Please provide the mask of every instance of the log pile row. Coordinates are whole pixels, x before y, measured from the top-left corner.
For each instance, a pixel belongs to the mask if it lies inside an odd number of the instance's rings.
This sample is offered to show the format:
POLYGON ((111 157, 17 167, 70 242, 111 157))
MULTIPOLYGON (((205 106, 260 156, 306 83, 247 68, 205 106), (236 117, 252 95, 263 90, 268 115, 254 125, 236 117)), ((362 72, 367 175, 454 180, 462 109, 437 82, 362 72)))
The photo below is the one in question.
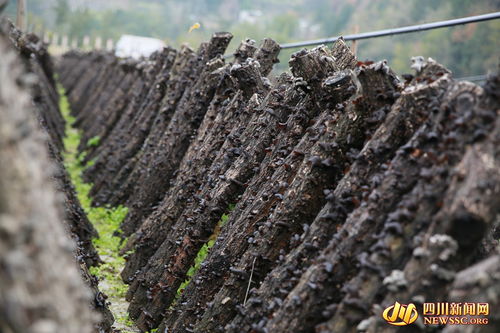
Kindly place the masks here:
POLYGON ((391 331, 379 314, 396 300, 403 303, 448 300, 461 285, 459 272, 495 253, 500 201, 498 76, 492 77, 484 87, 454 80, 448 70, 431 59, 420 63, 416 76, 401 82, 385 62, 358 62, 341 39, 331 49, 324 46, 295 53, 289 61, 291 74, 282 74, 272 82, 267 77, 280 49, 273 40, 265 40, 258 48, 251 40, 243 41, 229 64, 221 56, 232 36, 220 32, 196 51, 184 47, 179 51, 168 48, 135 65, 107 54, 65 54, 58 70, 86 139, 99 135, 101 144, 87 149, 87 158, 96 161, 84 176, 93 184, 94 205, 125 204, 130 208, 121 230, 128 240, 123 251, 129 254, 122 277, 129 286, 130 316, 143 331, 159 327, 161 332, 320 332, 391 331), (180 296, 178 290, 203 245, 214 236, 217 241, 180 296), (228 221, 221 227, 222 214, 229 214, 228 221))
MULTIPOLYGON (((223 56, 232 35, 219 32, 195 51, 186 46, 178 50, 167 48, 144 60, 119 59, 108 53, 68 53, 60 60, 57 70, 84 138, 79 148, 92 163, 83 176, 92 184, 93 205, 126 205, 130 210, 119 231, 128 239, 122 253, 127 253, 127 264, 121 276, 128 285, 129 315, 143 332, 158 327, 160 332, 384 332, 394 330, 381 317, 382 310, 397 301, 403 304, 448 301, 490 301, 490 325, 499 325, 498 253, 500 196, 500 159, 499 76, 492 75, 483 87, 454 80, 449 70, 433 60, 416 59, 416 74, 401 81, 385 62, 359 62, 341 39, 330 48, 322 46, 292 54, 289 71, 274 79, 267 78, 279 52, 279 44, 267 38, 259 47, 251 40, 243 41, 229 64, 223 56), (187 276, 203 246, 213 238, 215 243, 193 276, 187 276), (187 288, 178 289, 188 279, 187 288)), ((56 148, 59 134, 56 124, 48 129, 56 148)), ((427 328, 420 321, 406 328, 419 333, 427 328)))
POLYGON ((21 33, 8 21, 0 20, 0 239, 0 332, 108 332, 114 320, 97 288, 97 280, 88 272, 88 266, 99 264, 99 258, 91 242, 91 238, 98 236, 81 207, 62 162, 63 142, 65 124, 58 106, 59 97, 56 90, 52 63, 45 46, 35 35, 21 33), (102 314, 100 318, 91 308, 102 314))

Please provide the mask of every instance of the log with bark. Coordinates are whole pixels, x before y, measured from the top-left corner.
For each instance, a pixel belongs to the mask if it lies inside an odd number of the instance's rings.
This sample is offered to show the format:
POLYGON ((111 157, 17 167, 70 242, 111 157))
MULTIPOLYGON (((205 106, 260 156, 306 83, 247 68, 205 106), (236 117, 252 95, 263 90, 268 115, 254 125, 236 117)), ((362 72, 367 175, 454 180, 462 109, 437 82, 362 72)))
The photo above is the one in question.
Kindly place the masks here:
POLYGON ((70 181, 68 173, 64 168, 62 159, 65 122, 59 109, 58 104, 59 95, 56 90, 55 81, 53 77, 53 67, 50 57, 48 57, 46 47, 37 36, 30 34, 24 34, 19 31, 9 22, 2 25, 2 29, 9 37, 12 45, 16 47, 20 57, 29 73, 24 74, 22 81, 32 100, 34 107, 29 109, 37 119, 39 128, 46 134, 44 151, 48 152, 52 168, 46 171, 51 177, 51 188, 55 189, 61 204, 61 212, 64 222, 63 226, 67 235, 72 238, 74 261, 79 263, 81 276, 91 289, 93 297, 88 304, 101 314, 101 318, 95 329, 105 332, 110 330, 114 319, 105 302, 102 294, 98 289, 97 280, 89 275, 88 267, 100 264, 100 259, 92 243, 92 239, 99 236, 87 218, 77 198, 75 190, 70 181))
MULTIPOLYGON (((179 216, 190 201, 190 197, 196 194, 197 189, 206 181, 210 179, 202 179, 196 176, 208 172, 215 156, 221 148, 227 135, 231 130, 244 123, 248 117, 249 113, 241 113, 241 105, 248 98, 237 92, 236 82, 230 75, 230 64, 219 69, 224 75, 218 87, 214 98, 198 131, 197 139, 190 147, 179 167, 179 172, 174 179, 170 188, 160 206, 151 217, 146 220, 140 230, 131 237, 125 251, 135 247, 134 253, 128 259, 127 265, 121 276, 127 281, 138 268, 142 267, 163 241, 169 231, 168 221, 176 221, 179 216)), ((247 48, 247 43, 243 43, 239 49, 247 48)), ((252 66, 244 63, 243 68, 252 66)))
MULTIPOLYGON (((352 331, 371 310, 365 304, 371 304, 384 292, 391 291, 391 272, 405 265, 414 250, 419 246, 422 236, 416 237, 421 232, 425 234, 432 225, 428 216, 439 217, 438 210, 444 208, 444 201, 440 201, 448 183, 446 178, 451 176, 451 170, 462 158, 465 148, 464 143, 471 143, 484 137, 492 127, 491 120, 496 114, 496 106, 490 105, 484 110, 480 107, 483 94, 479 88, 471 84, 452 83, 447 89, 438 107, 394 157, 381 177, 379 185, 374 187, 362 205, 351 213, 314 264, 303 273, 297 285, 287 296, 280 307, 265 326, 270 331, 305 331, 320 323, 323 316, 333 317, 327 325, 317 327, 319 331, 352 331), (465 119, 468 126, 462 126, 465 119), (321 297, 314 296, 321 291, 321 297), (384 281, 387 289, 382 288, 384 281)), ((417 288, 425 288, 430 294, 438 291, 427 287, 420 275, 425 272, 420 261, 411 273, 405 275, 412 296, 419 295, 417 288)), ((454 246, 437 237, 438 247, 454 246)), ((446 270, 438 268, 436 274, 446 275, 446 270)), ((390 294, 390 299, 407 300, 390 294)), ((458 193, 452 192, 454 198, 458 193)), ((430 261, 428 268, 432 270, 430 261)))
POLYGON ((91 292, 82 280, 74 258, 75 245, 66 232, 63 220, 63 203, 51 179, 51 173, 55 165, 49 161, 47 138, 37 122, 30 92, 33 82, 33 74, 26 72, 21 63, 19 54, 13 47, 7 36, 12 36, 3 24, 0 30, 0 53, 2 57, 0 64, 0 157, 0 262, 0 331, 6 332, 92 332, 98 318, 91 308, 91 292))
MULTIPOLYGON (((230 39, 228 34, 220 34, 195 52, 185 46, 177 53, 165 51, 131 67, 142 81, 133 83, 108 54, 67 54, 59 68, 77 106, 78 125, 87 139, 104 132, 102 144, 89 150, 88 160, 96 158, 97 163, 86 172, 86 179, 94 182, 94 204, 127 204, 131 210, 121 228, 129 238, 122 252, 128 259, 121 276, 128 285, 129 314, 143 332, 155 328, 170 332, 376 332, 393 330, 380 316, 381 310, 395 301, 416 303, 466 293, 464 274, 453 287, 456 273, 496 253, 498 220, 498 76, 492 75, 484 87, 453 80, 450 72, 432 59, 414 58, 416 72, 401 82, 385 62, 357 61, 341 38, 331 49, 323 46, 294 53, 290 61, 291 74, 281 74, 275 81, 266 78, 276 60, 280 45, 267 38, 258 49, 252 40, 244 40, 234 53, 234 63, 226 64, 220 57, 230 39), (193 277, 189 272, 212 239, 215 243, 193 277), (81 83, 70 82, 85 68, 81 64, 95 64, 95 71, 83 77, 81 83), (108 82, 85 95, 83 87, 91 87, 93 79, 108 82), (190 279, 183 291, 178 289, 185 280, 190 279), (126 98, 135 106, 125 107, 126 98), (223 215, 229 215, 223 226, 223 215)), ((493 258, 484 265, 488 271, 495 272, 497 263, 493 258)), ((418 332, 424 329, 419 322, 404 329, 418 332)))
POLYGON ((159 203, 168 189, 170 180, 181 161, 207 110, 208 106, 214 95, 215 89, 220 79, 219 75, 212 75, 211 72, 222 66, 223 61, 217 57, 224 52, 232 37, 230 33, 215 33, 208 44, 201 47, 206 49, 202 58, 209 61, 192 87, 185 91, 158 145, 162 154, 156 154, 148 167, 138 180, 133 195, 129 197, 127 203, 129 211, 125 220, 121 226, 126 236, 131 234, 153 210, 155 206, 159 203))
MULTIPOLYGON (((240 147, 235 148, 241 128, 247 122, 249 117, 257 115, 245 110, 249 99, 254 100, 251 104, 255 108, 255 103, 258 99, 256 92, 261 93, 264 89, 261 77, 262 70, 251 58, 240 66, 231 67, 231 74, 237 78, 241 77, 245 80, 237 84, 243 87, 245 92, 237 94, 231 99, 223 95, 228 92, 225 85, 230 84, 234 87, 233 80, 229 75, 229 65, 222 69, 226 74, 226 78, 229 82, 222 85, 221 89, 222 95, 216 95, 200 129, 199 135, 204 135, 207 129, 209 135, 207 139, 212 140, 211 144, 216 146, 210 150, 208 142, 201 141, 197 144, 205 144, 204 146, 192 145, 193 149, 185 157, 187 173, 197 170, 190 159, 197 155, 207 163, 207 170, 208 176, 204 178, 199 186, 196 202, 191 202, 184 212, 182 216, 192 216, 192 214, 199 214, 203 206, 212 204, 212 199, 202 193, 206 191, 210 191, 217 179, 226 184, 226 180, 218 178, 221 168, 227 169, 231 164, 231 160, 241 154, 239 151, 240 147), (216 110, 218 112, 217 125, 213 125, 211 117, 216 110), (207 152, 216 155, 214 160, 204 156, 207 152), (218 153, 216 148, 222 146, 218 153), (210 139, 219 137, 217 141, 210 139), (193 169, 189 169, 189 165, 193 165, 193 169), (224 143, 225 136, 229 137, 224 143), (249 80, 249 73, 253 79, 249 80), (227 101, 221 103, 221 99, 227 101), (243 72, 245 75, 239 77, 243 72), (203 203, 198 200, 207 202, 203 203)), ((155 248, 151 251, 152 246, 158 247, 163 241, 164 232, 168 230, 168 224, 164 229, 163 225, 160 233, 151 233, 149 228, 145 228, 144 232, 149 234, 150 241, 146 236, 137 247, 139 256, 135 255, 129 261, 129 266, 148 259, 148 253, 153 254, 155 248)), ((210 236, 217 222, 220 218, 220 213, 214 209, 211 216, 194 220, 190 218, 182 219, 186 226, 182 228, 180 223, 176 223, 179 227, 179 233, 187 227, 192 231, 200 230, 195 224, 206 223, 205 232, 209 234, 205 236, 199 235, 201 239, 210 236)), ((168 221, 174 221, 175 212, 183 212, 175 203, 185 198, 184 193, 179 197, 175 197, 181 193, 175 191, 175 186, 172 190, 172 197, 163 202, 169 206, 161 208, 167 215, 168 221), (174 203, 173 207, 170 203, 174 203)), ((204 242, 194 244, 186 256, 183 265, 179 268, 184 271, 178 274, 185 274, 193 262, 197 252, 204 242)), ((169 296, 165 295, 160 302, 169 302, 176 293, 173 287, 169 296)), ((226 188, 225 195, 237 195, 232 186, 226 188)), ((179 185, 185 191, 184 180, 178 174, 179 185)), ((272 64, 276 55, 271 54, 265 59, 272 64)), ((197 173, 193 173, 188 177, 195 179, 197 173)), ((134 269, 128 269, 125 273, 129 275, 134 269)), ((166 249, 162 249, 158 253, 168 253, 166 249)), ((178 246, 173 243, 172 251, 178 246)), ((263 44, 262 48, 266 47, 269 42, 263 44)), ((131 288, 133 292, 137 283, 131 288)), ((228 208, 225 203, 223 209, 228 208)), ((143 289, 140 293, 144 296, 143 289)))

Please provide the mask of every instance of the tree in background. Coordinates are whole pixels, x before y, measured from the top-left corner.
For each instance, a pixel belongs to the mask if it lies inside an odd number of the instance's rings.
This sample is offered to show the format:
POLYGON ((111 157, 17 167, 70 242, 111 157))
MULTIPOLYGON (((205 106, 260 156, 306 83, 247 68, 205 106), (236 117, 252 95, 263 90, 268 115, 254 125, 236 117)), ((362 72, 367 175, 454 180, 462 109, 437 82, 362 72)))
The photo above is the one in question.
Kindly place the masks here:
POLYGON ((67 23, 71 13, 70 8, 67 2, 67 0, 57 0, 54 9, 56 17, 55 22, 57 26, 63 26, 67 23))
MULTIPOLYGON (((176 48, 185 43, 197 48, 199 43, 210 38, 214 31, 231 31, 235 36, 228 50, 234 50, 241 40, 248 37, 258 41, 268 36, 282 43, 354 33, 357 25, 360 32, 384 29, 480 14, 500 10, 500 3, 495 0, 452 0, 446 1, 424 0, 382 0, 378 1, 360 0, 197 0, 172 1, 152 0, 88 0, 84 2, 73 0, 30 0, 28 8, 30 14, 29 21, 43 23, 46 29, 79 38, 86 36, 118 39, 122 34, 132 34, 159 38, 176 48), (194 22, 200 22, 201 28, 189 33, 188 29, 194 22), (77 6, 83 2, 85 7, 77 6)), ((431 57, 449 66, 457 77, 484 73, 497 66, 499 52, 500 20, 398 36, 358 41, 358 56, 362 59, 387 59, 392 67, 400 73, 409 71, 409 57, 416 55, 431 57)), ((290 54, 298 50, 283 51, 280 58, 282 64, 277 70, 285 70, 290 54)), ((15 16, 15 1, 11 1, 7 11, 15 16)))

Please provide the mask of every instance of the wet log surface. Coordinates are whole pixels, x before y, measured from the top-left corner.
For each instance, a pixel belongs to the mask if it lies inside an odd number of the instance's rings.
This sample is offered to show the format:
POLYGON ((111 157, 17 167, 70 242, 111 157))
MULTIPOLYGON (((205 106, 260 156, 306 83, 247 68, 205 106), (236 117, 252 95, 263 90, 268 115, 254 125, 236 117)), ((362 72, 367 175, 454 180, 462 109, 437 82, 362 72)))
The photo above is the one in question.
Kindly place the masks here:
MULTIPOLYGON (((195 51, 184 45, 178 52, 170 47, 141 60, 118 59, 108 52, 67 53, 56 66, 84 139, 79 148, 86 162, 95 162, 85 171, 85 180, 93 183, 92 194, 95 206, 125 204, 130 210, 121 227, 127 264, 120 275, 128 285, 129 316, 144 333, 156 327, 162 332, 380 332, 395 330, 382 319, 381 311, 395 302, 416 304, 443 300, 476 301, 498 294, 498 237, 500 197, 499 150, 499 74, 491 75, 484 86, 454 80, 448 69, 433 60, 415 59, 416 74, 401 81, 385 62, 358 61, 341 38, 331 47, 322 46, 294 53, 289 61, 290 71, 275 78, 269 75, 280 51, 278 43, 268 38, 259 45, 251 40, 243 41, 230 59, 222 58, 232 35, 219 32, 195 51), (97 144, 86 144, 98 136, 97 144), (205 250, 201 265, 197 262, 205 250)), ((57 97, 48 67, 33 67, 41 81, 34 93, 38 119, 48 134, 53 161, 57 162, 61 151, 65 125, 57 110, 57 97)), ((95 235, 78 204, 63 169, 59 169, 56 182, 64 194, 70 232, 79 240, 83 276, 86 266, 99 262, 89 240, 95 235)), ((427 329, 421 322, 405 327, 406 331, 422 332, 427 329)), ((453 327, 435 327, 436 331, 454 332, 453 327)), ((497 326, 496 314, 490 320, 497 326)))

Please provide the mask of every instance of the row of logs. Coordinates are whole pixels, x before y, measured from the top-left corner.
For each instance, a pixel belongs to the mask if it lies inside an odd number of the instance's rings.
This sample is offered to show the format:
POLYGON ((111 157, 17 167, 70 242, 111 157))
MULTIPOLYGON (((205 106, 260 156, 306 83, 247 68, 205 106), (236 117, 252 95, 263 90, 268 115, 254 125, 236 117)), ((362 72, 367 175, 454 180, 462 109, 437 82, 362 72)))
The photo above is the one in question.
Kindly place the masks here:
POLYGON ((78 200, 73 186, 63 165, 62 154, 64 150, 65 122, 59 109, 59 96, 57 92, 52 61, 44 44, 34 34, 25 34, 18 30, 7 20, 0 20, 0 236, 0 332, 109 332, 114 319, 97 287, 97 279, 89 273, 88 267, 100 264, 99 257, 92 243, 92 238, 97 237, 97 232, 87 218, 78 200))
MULTIPOLYGON (((500 201, 499 134, 499 76, 493 74, 483 87, 454 80, 450 71, 432 59, 422 62, 415 73, 402 82, 385 62, 359 62, 341 39, 330 48, 323 46, 294 53, 289 62, 291 72, 267 79, 280 49, 275 41, 266 38, 258 48, 251 39, 242 42, 230 63, 223 56, 232 35, 219 32, 195 51, 184 45, 179 51, 168 47, 143 60, 119 59, 108 53, 68 53, 60 60, 57 70, 84 138, 79 150, 86 153, 85 162, 94 161, 83 176, 92 184, 93 205, 126 205, 130 210, 119 231, 127 238, 123 251, 128 260, 121 276, 128 285, 129 315, 143 332, 157 327, 163 332, 378 332, 394 330, 381 317, 382 310, 397 301, 403 304, 475 299, 490 302, 490 325, 499 325, 498 254, 497 250, 500 201), (193 277, 187 275, 204 245, 215 237, 215 243, 193 277), (188 278, 190 282, 179 296, 179 287, 188 278), (490 272, 483 280, 478 270, 490 272), (222 215, 230 216, 221 226, 222 215)), ((417 332, 426 330, 421 320, 407 329, 417 332)))

